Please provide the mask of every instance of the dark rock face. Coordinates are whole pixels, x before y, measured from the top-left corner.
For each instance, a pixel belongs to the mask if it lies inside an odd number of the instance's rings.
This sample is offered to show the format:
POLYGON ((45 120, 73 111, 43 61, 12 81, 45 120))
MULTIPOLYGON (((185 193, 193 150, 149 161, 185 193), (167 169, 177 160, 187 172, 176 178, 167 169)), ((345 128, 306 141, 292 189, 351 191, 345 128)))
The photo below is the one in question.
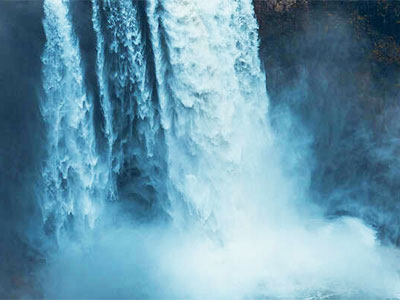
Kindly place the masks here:
MULTIPOLYGON (((359 216, 377 228, 381 240, 399 245, 400 205, 400 118, 400 93, 400 3, 383 1, 284 1, 254 1, 260 27, 261 55, 267 74, 267 82, 272 104, 271 114, 287 106, 293 117, 301 123, 312 140, 310 147, 314 159, 311 180, 311 188, 315 200, 325 208, 327 215, 334 216, 345 214, 359 216)), ((279 122, 274 125, 279 128, 279 122)))

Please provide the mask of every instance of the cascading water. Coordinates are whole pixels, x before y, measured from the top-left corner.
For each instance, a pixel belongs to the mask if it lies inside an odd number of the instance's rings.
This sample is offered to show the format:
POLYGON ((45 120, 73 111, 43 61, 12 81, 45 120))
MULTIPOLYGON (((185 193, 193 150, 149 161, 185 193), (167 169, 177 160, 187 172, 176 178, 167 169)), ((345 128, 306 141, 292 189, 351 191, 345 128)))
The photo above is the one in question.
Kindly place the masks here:
MULTIPOLYGON (((92 5, 93 13, 92 18, 93 25, 97 40, 96 51, 97 54, 96 59, 98 85, 100 101, 104 118, 104 134, 107 141, 106 152, 107 167, 111 170, 113 161, 113 148, 115 140, 115 135, 112 122, 112 105, 108 89, 107 76, 104 69, 105 59, 104 39, 102 35, 100 17, 100 8, 97 2, 93 0, 92 5)), ((110 177, 108 180, 110 194, 111 198, 116 198, 115 194, 116 190, 113 176, 113 172, 109 172, 110 177)))
POLYGON ((132 1, 93 1, 93 22, 97 40, 97 71, 101 102, 105 122, 104 129, 108 144, 110 167, 115 174, 121 173, 124 177, 129 169, 137 169, 141 174, 135 178, 129 178, 135 194, 144 198, 149 197, 147 190, 151 186, 160 186, 159 179, 155 174, 161 166, 157 145, 161 136, 157 108, 155 107, 154 82, 149 64, 149 59, 146 55, 147 47, 144 30, 140 14, 140 5, 132 1))
POLYGON ((47 127, 48 156, 43 169, 43 182, 44 190, 41 203, 46 228, 57 235, 63 227, 65 227, 72 217, 74 222, 93 226, 99 209, 102 204, 102 195, 104 191, 100 188, 106 175, 101 172, 96 151, 95 136, 93 120, 93 104, 85 89, 78 43, 74 34, 68 10, 68 2, 62 1, 49 0, 44 2, 45 19, 43 23, 47 40, 42 58, 43 64, 43 83, 45 95, 41 105, 41 112, 47 127))
POLYGON ((306 205, 307 186, 299 186, 298 174, 287 175, 284 158, 268 120, 268 100, 265 81, 258 56, 257 26, 250 0, 204 0, 92 1, 92 18, 97 44, 96 72, 102 115, 102 139, 96 141, 92 101, 85 89, 78 44, 74 35, 66 1, 46 0, 44 25, 47 39, 43 60, 45 97, 42 104, 42 115, 48 127, 48 155, 43 172, 44 184, 43 211, 47 221, 61 228, 71 217, 73 222, 88 219, 94 227, 84 239, 70 240, 51 256, 42 276, 47 297, 179 298, 326 297, 330 295, 349 297, 395 297, 400 289, 394 254, 375 241, 374 232, 355 219, 345 218, 335 222, 327 221, 315 212, 297 212, 299 204, 306 205), (121 210, 112 209, 128 199, 138 202, 158 203, 163 212, 145 221, 120 215, 121 210), (104 162, 96 144, 103 140, 106 151, 104 162), (101 218, 95 223, 96 210, 105 203, 101 218), (113 202, 104 201, 110 193, 117 199, 113 202), (356 272, 349 270, 349 264, 356 268, 356 272))
MULTIPOLYGON (((149 16, 156 59, 157 75, 162 124, 165 131, 168 154, 168 165, 171 201, 183 201, 189 208, 193 215, 208 223, 218 222, 223 218, 234 218, 235 211, 251 206, 259 199, 252 197, 252 203, 246 203, 249 196, 259 192, 260 188, 271 195, 278 191, 271 185, 269 190, 256 185, 261 182, 260 175, 268 182, 269 171, 276 177, 276 162, 271 151, 272 137, 267 119, 268 100, 257 54, 257 44, 256 23, 250 3, 235 1, 214 1, 210 4, 193 1, 166 1, 161 3, 154 2, 149 5, 149 16), (259 163, 265 160, 267 167, 259 163)), ((265 199, 270 198, 265 193, 265 199)))

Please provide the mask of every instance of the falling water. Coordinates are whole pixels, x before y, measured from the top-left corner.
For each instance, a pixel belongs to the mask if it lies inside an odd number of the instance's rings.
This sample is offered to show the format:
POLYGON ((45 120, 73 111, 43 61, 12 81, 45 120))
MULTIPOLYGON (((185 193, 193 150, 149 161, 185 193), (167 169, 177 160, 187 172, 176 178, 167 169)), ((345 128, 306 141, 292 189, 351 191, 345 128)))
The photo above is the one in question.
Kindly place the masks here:
POLYGON ((48 153, 43 172, 45 186, 42 204, 46 224, 55 224, 57 232, 69 222, 88 222, 93 228, 84 240, 71 240, 52 255, 43 274, 45 295, 49 297, 223 298, 270 297, 284 298, 341 296, 346 297, 397 296, 400 289, 394 253, 378 244, 374 232, 357 219, 349 218, 329 221, 311 207, 306 185, 298 177, 307 176, 289 165, 302 155, 281 150, 291 142, 278 138, 270 125, 265 77, 260 67, 256 21, 250 0, 165 0, 131 1, 92 0, 93 26, 96 37, 96 69, 102 119, 100 139, 96 142, 92 98, 86 93, 77 40, 73 32, 67 1, 46 0, 44 25, 47 39, 43 60, 45 96, 42 103, 42 113, 48 129, 48 153), (159 209, 144 221, 124 212, 126 202, 155 204, 159 209), (105 156, 96 150, 104 140, 105 156), (95 224, 100 206, 104 212, 95 224))
POLYGON ((135 194, 144 198, 149 197, 146 188, 156 185, 160 187, 159 179, 155 174, 162 164, 159 160, 158 140, 161 136, 157 110, 155 103, 154 87, 149 59, 146 55, 148 49, 140 13, 140 4, 130 0, 112 1, 106 1, 93 1, 93 22, 97 40, 97 70, 101 102, 105 122, 104 131, 107 138, 110 157, 110 167, 114 173, 127 177, 126 172, 136 168, 140 173, 135 179, 129 178, 135 194))
POLYGON ((47 40, 42 58, 43 66, 43 85, 45 94, 41 104, 42 115, 47 127, 48 156, 43 169, 43 181, 44 191, 41 201, 45 225, 48 231, 57 235, 73 219, 74 224, 79 224, 93 226, 100 206, 103 192, 100 187, 106 176, 100 169, 96 148, 93 118, 93 104, 91 98, 87 95, 84 83, 84 76, 81 65, 78 42, 74 34, 69 14, 67 1, 57 0, 45 0, 44 5, 45 18, 43 24, 47 40))
MULTIPOLYGON (((242 210, 248 196, 257 193, 259 189, 260 176, 268 177, 271 169, 276 168, 273 156, 266 161, 267 168, 259 162, 271 155, 272 136, 267 117, 268 99, 257 53, 258 45, 256 32, 257 28, 251 4, 244 1, 212 1, 212 3, 197 1, 154 1, 149 5, 148 13, 152 30, 152 39, 156 58, 157 76, 162 123, 165 132, 168 151, 168 171, 170 186, 170 198, 175 202, 180 201, 187 205, 192 215, 207 223, 219 222, 223 217, 234 218, 234 210, 242 210)), ((263 189, 272 195, 275 191, 263 189)))
MULTIPOLYGON (((108 89, 108 85, 106 71, 104 68, 105 60, 104 38, 103 38, 101 30, 100 13, 100 8, 97 1, 92 1, 92 8, 93 12, 92 19, 93 25, 97 40, 96 51, 97 54, 96 59, 96 67, 100 101, 104 119, 104 134, 107 141, 106 154, 107 167, 110 171, 112 169, 113 155, 112 156, 114 141, 115 143, 115 135, 112 122, 112 105, 108 89)), ((109 172, 109 176, 108 181, 110 197, 114 200, 116 190, 113 176, 113 172, 109 172)))

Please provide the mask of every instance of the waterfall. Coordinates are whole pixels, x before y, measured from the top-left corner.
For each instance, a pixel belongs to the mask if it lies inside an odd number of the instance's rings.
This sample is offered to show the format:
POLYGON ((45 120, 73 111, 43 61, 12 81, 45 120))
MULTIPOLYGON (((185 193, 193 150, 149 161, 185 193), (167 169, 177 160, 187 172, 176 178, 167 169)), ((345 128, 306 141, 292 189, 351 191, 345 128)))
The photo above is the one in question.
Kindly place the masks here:
MULTIPOLYGON (((181 213, 176 210, 183 205, 187 207, 191 216, 199 217, 202 222, 208 223, 212 230, 216 229, 214 223, 223 218, 231 218, 234 223, 235 209, 242 210, 247 199, 263 190, 265 199, 277 192, 272 183, 266 188, 261 186, 261 177, 268 181, 279 181, 277 173, 268 172, 277 167, 272 148, 273 138, 267 117, 268 101, 264 76, 260 69, 258 54, 257 25, 251 3, 246 1, 176 1, 150 1, 148 8, 149 21, 152 32, 152 42, 156 59, 157 78, 162 124, 165 131, 168 158, 169 196, 176 208, 170 213, 181 219, 181 213), (259 164, 265 157, 268 167, 259 164), (275 178, 268 179, 273 173, 275 178)), ((261 198, 250 200, 254 203, 261 198)))
POLYGON ((44 96, 41 103, 41 112, 47 128, 47 156, 43 169, 43 194, 41 198, 41 205, 47 230, 58 235, 63 228, 77 224, 93 226, 102 203, 102 195, 104 191, 100 188, 107 177, 107 170, 102 170, 98 159, 93 120, 93 105, 91 97, 87 93, 85 87, 78 42, 74 34, 69 13, 69 1, 57 0, 45 0, 44 5, 45 16, 43 24, 47 40, 42 58, 43 66, 43 78, 44 96))
MULTIPOLYGON (((106 70, 104 69, 105 59, 104 38, 102 34, 102 29, 100 15, 101 11, 98 2, 93 0, 92 3, 92 10, 93 12, 92 17, 93 27, 96 34, 97 43, 96 46, 96 68, 98 82, 99 94, 101 106, 104 118, 104 135, 107 141, 106 152, 106 164, 108 169, 111 170, 113 161, 113 147, 115 140, 115 133, 113 129, 112 119, 112 104, 108 90, 108 86, 106 70)), ((113 172, 109 172, 108 184, 108 188, 111 200, 116 198, 116 191, 115 182, 113 176, 113 172)))
POLYGON ((104 129, 108 144, 110 167, 114 175, 114 182, 116 176, 125 177, 122 181, 130 180, 128 189, 145 200, 150 196, 147 191, 150 187, 161 188, 160 178, 154 175, 156 172, 161 173, 160 169, 162 164, 160 160, 159 141, 161 133, 158 118, 158 111, 154 91, 154 86, 145 35, 140 14, 140 4, 134 1, 127 0, 115 1, 93 1, 93 23, 97 39, 97 70, 101 104, 105 122, 104 129), (130 177, 129 172, 136 172, 135 178, 130 177))
POLYGON ((326 219, 307 197, 308 187, 297 177, 308 176, 290 165, 303 157, 295 151, 286 152, 281 149, 293 144, 279 136, 270 123, 269 102, 264 74, 259 60, 257 26, 251 0, 153 0, 143 1, 121 0, 92 0, 92 21, 96 47, 95 68, 101 117, 94 118, 95 99, 88 92, 77 38, 74 33, 69 2, 64 0, 45 0, 43 23, 47 40, 42 58, 44 95, 41 110, 47 131, 47 155, 43 167, 42 204, 45 228, 48 233, 77 233, 50 255, 42 274, 45 297, 78 298, 302 298, 383 296, 392 297, 400 292, 396 252, 378 245, 374 231, 355 218, 326 219))

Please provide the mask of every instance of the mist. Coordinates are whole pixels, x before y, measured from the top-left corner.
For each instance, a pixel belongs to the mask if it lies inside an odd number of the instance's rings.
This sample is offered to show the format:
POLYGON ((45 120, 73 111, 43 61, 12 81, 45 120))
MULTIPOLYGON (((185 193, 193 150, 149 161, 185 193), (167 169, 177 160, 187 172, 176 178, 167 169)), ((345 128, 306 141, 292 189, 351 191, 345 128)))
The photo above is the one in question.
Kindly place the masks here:
POLYGON ((266 224, 261 220, 252 220, 247 217, 245 225, 239 223, 238 228, 231 228, 229 236, 222 239, 194 226, 182 230, 166 224, 138 224, 123 220, 105 228, 99 227, 82 241, 78 243, 69 241, 57 254, 50 254, 47 267, 39 274, 44 284, 46 297, 55 298, 213 298, 251 298, 266 297, 287 299, 313 297, 339 297, 343 299, 363 298, 368 299, 391 297, 399 293, 398 276, 398 254, 396 250, 381 247, 377 244, 374 232, 357 219, 344 218, 334 223, 318 220, 308 224, 266 224))

